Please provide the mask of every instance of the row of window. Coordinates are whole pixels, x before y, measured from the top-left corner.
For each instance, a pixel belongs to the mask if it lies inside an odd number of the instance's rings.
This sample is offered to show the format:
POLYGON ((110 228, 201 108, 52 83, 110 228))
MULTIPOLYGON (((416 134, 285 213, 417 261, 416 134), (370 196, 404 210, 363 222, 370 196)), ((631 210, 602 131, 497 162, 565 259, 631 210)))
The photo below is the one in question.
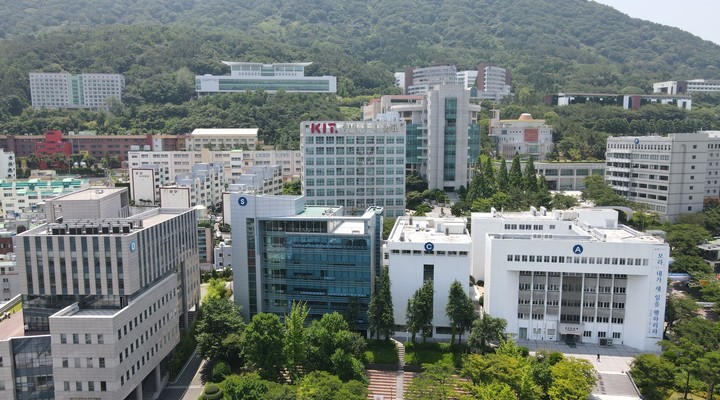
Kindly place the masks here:
MULTIPOLYGON (((72 340, 72 344, 80 344, 80 335, 76 333, 71 334, 72 340)), ((92 334, 84 334, 84 344, 92 344, 92 334)), ((104 334, 96 334, 96 344, 104 344, 104 334)), ((67 338, 67 334, 62 333, 60 336, 60 344, 68 344, 67 338)))
POLYGON ((379 167, 376 168, 372 167, 360 167, 358 168, 329 168, 325 169, 321 168, 316 169, 312 168, 307 168, 305 172, 306 176, 332 176, 339 175, 337 176, 348 175, 352 176, 361 175, 402 175, 403 177, 396 178, 395 184, 404 185, 404 177, 405 167, 394 167, 396 168, 389 167, 385 168, 379 167))
POLYGON ((465 251, 440 251, 408 250, 404 250, 394 249, 390 252, 393 254, 414 255, 425 255, 432 254, 440 256, 457 256, 466 257, 469 253, 465 251))
MULTIPOLYGON (((330 145, 339 144, 367 144, 371 145, 376 144, 405 144, 405 137, 399 136, 398 137, 381 135, 375 136, 370 135, 368 136, 319 136, 307 135, 304 140, 306 144, 326 144, 330 145)), ((405 148, 398 148, 403 152, 405 148)))
POLYGON ((132 320, 125 324, 122 328, 117 330, 118 341, 125 335, 126 335, 133 330, 133 328, 138 326, 138 318, 140 323, 141 323, 150 316, 161 307, 165 305, 165 303, 176 296, 175 291, 173 290, 164 295, 132 320))
POLYGON ((532 255, 507 254, 507 262, 526 262, 549 263, 566 263, 583 264, 628 265, 645 266, 649 265, 649 259, 641 258, 600 257, 566 256, 532 255))
MULTIPOLYGON (((90 369, 95 368, 94 359, 91 357, 87 357, 86 362, 84 367, 90 369)), ((73 357, 73 364, 74 368, 84 368, 81 365, 81 357, 73 357)), ((62 357, 62 368, 70 368, 70 358, 66 357, 62 357)), ((99 368, 105 368, 106 364, 105 363, 105 358, 99 356, 97 366, 99 368)))
MULTIPOLYGON (((75 391, 85 391, 84 388, 90 392, 96 391, 96 386, 100 391, 107 391, 107 385, 106 381, 99 381, 97 387, 95 381, 89 381, 85 382, 77 381, 75 383, 75 391)), ((67 381, 63 382, 64 391, 71 391, 71 382, 67 381)))
MULTIPOLYGON (((536 230, 536 231, 545 229, 543 225, 533 224, 505 224, 504 227, 505 230, 536 230)), ((549 225, 549 230, 553 230, 557 227, 554 225, 549 225)))

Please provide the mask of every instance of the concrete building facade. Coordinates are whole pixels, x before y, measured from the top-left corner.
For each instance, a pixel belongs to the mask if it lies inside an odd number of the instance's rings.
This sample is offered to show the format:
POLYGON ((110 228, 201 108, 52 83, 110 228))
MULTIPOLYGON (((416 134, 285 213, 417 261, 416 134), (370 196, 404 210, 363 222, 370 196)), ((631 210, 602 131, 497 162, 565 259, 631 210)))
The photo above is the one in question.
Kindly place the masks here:
POLYGON ((530 114, 524 113, 516 120, 501 120, 499 116, 499 110, 493 110, 493 117, 490 122, 490 127, 489 136, 492 141, 494 149, 494 153, 498 156, 510 160, 517 154, 522 158, 526 158, 532 156, 534 160, 540 161, 544 161, 553 149, 552 129, 545 124, 545 120, 534 120, 530 114))
POLYGON ((68 178, 47 180, 39 179, 15 180, 0 180, 0 188, 3 196, 0 200, 0 206, 2 214, 5 218, 18 218, 33 213, 38 210, 38 205, 48 199, 64 194, 70 193, 80 189, 85 189, 89 187, 89 181, 85 179, 68 178))
POLYGON ((280 90, 292 93, 337 93, 337 78, 333 76, 305 76, 305 68, 312 64, 312 62, 263 64, 264 63, 222 61, 222 63, 230 67, 230 76, 220 76, 208 75, 196 76, 196 91, 200 96, 215 93, 242 92, 259 90, 274 93, 280 90))
POLYGON ((668 269, 669 245, 658 239, 617 223, 618 211, 603 209, 582 209, 547 212, 543 209, 524 213, 503 213, 495 211, 472 214, 473 272, 474 278, 484 280, 485 295, 484 308, 488 314, 507 320, 507 332, 518 339, 591 343, 602 345, 621 344, 646 351, 658 351, 657 342, 662 339, 668 269))
POLYGON ((350 212, 356 211, 363 213, 370 206, 383 207, 386 216, 393 217, 404 215, 405 209, 405 124, 401 122, 357 121, 303 121, 301 125, 301 149, 304 159, 303 163, 302 190, 308 205, 336 205, 345 207, 350 212))
POLYGON ((114 74, 87 73, 75 75, 66 72, 56 73, 31 72, 29 75, 31 100, 33 108, 75 108, 106 109, 108 105, 108 100, 112 98, 121 101, 125 82, 124 75, 114 74))

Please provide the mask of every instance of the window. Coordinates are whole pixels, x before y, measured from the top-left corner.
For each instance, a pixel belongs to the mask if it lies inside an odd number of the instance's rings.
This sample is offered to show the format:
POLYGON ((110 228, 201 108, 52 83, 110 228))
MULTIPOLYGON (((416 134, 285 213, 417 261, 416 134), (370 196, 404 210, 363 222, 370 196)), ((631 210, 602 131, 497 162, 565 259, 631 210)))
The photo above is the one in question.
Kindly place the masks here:
POLYGON ((76 381, 76 391, 82 391, 82 382, 76 381))
POLYGON ((86 361, 87 365, 87 368, 93 368, 93 358, 89 357, 88 357, 86 361))
POLYGON ((62 360, 62 367, 64 368, 68 368, 69 366, 69 359, 67 357, 63 357, 62 360))
POLYGON ((605 338, 606 336, 606 332, 602 331, 599 331, 598 334, 598 338, 605 338))
POLYGON ((423 281, 433 281, 434 273, 434 265, 426 264, 423 267, 423 281))
POLYGON ((97 337, 97 343, 100 344, 104 344, 104 339, 103 334, 98 334, 97 337))
POLYGON ((91 338, 91 334, 85 334, 85 344, 90 344, 92 343, 91 338))
POLYGON ((105 359, 104 357, 100 357, 98 362, 99 364, 99 368, 105 368, 105 359))
POLYGON ((70 391, 70 382, 68 381, 64 381, 63 385, 64 387, 64 391, 70 391))
POLYGON ((61 344, 66 344, 67 342, 67 335, 65 334, 60 334, 60 340, 61 344))
POLYGON ((101 381, 100 384, 100 390, 103 391, 107 391, 107 386, 106 381, 101 381))
POLYGON ((613 339, 620 339, 621 334, 619 333, 621 332, 613 332, 612 337, 613 335, 613 339))
POLYGON ((72 334, 72 338, 73 344, 79 344, 79 334, 72 334))
POLYGON ((591 338, 592 336, 592 331, 584 331, 583 333, 583 337, 591 338))
POLYGON ((93 381, 89 381, 88 384, 88 391, 94 391, 94 383, 93 381))

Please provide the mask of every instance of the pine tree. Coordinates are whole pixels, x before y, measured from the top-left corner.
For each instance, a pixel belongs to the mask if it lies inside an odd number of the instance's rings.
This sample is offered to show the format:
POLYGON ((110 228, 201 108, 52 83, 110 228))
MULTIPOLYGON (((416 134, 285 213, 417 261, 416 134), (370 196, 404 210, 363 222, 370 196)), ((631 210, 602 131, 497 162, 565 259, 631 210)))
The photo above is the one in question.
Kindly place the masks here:
POLYGON ((495 176, 493 163, 492 159, 488 158, 484 164, 482 180, 481 184, 482 188, 481 192, 483 197, 488 198, 495 194, 496 190, 495 176))
POLYGON ((455 280, 450 287, 448 295, 448 301, 446 307, 446 314, 450 320, 452 331, 451 346, 454 342, 456 331, 459 331, 459 342, 461 342, 462 334, 464 330, 472 325, 475 317, 474 309, 472 301, 464 289, 463 285, 459 281, 455 280))
POLYGON ((506 160, 503 158, 501 161, 500 167, 497 175, 496 182, 497 190, 501 192, 506 192, 509 184, 509 178, 506 160))
POLYGON ((416 335, 419 331, 424 343, 432 331, 433 309, 433 300, 434 290, 432 280, 426 280, 422 287, 418 289, 408 301, 406 312, 406 316, 408 329, 411 334, 411 339, 414 344, 416 335))
POLYGON ((513 159, 509 173, 509 186, 512 188, 523 188, 524 186, 522 171, 521 166, 519 154, 518 156, 517 153, 513 159))
POLYGON ((537 176, 537 172, 534 166, 533 156, 530 156, 525 166, 525 170, 523 175, 524 181, 524 187, 528 192, 533 193, 538 190, 537 176))
POLYGON ((380 335, 384 335, 387 341, 394 332, 394 328, 395 324, 394 320, 390 278, 388 269, 384 267, 382 275, 375 278, 375 289, 371 298, 368 310, 368 317, 370 326, 371 338, 374 334, 379 340, 380 335))

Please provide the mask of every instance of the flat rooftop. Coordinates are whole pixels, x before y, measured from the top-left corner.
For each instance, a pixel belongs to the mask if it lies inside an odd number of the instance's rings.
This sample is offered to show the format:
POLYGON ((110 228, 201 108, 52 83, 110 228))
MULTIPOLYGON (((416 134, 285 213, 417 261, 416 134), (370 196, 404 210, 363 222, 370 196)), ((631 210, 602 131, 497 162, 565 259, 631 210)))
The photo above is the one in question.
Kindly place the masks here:
POLYGON ((431 242, 436 243, 446 243, 467 244, 471 244, 471 237, 466 230, 466 221, 462 218, 447 218, 399 217, 393 230, 388 238, 388 242, 400 242, 423 243, 431 242), (448 234, 445 233, 447 228, 448 234))
POLYGON ((67 201, 88 200, 98 200, 104 198, 113 196, 119 193, 127 190, 127 188, 112 188, 102 187, 104 188, 90 189, 80 190, 70 193, 66 195, 57 197, 53 200, 67 201))
POLYGON ((258 132, 258 128, 220 128, 216 129, 204 128, 200 128, 192 131, 191 136, 257 136, 258 132))
POLYGON ((9 318, 4 318, 0 323, 0 340, 6 340, 14 337, 18 337, 25 336, 23 312, 22 309, 12 314, 11 313, 9 318))
POLYGON ((340 207, 332 206, 307 206, 303 211, 296 215, 296 217, 304 218, 313 217, 322 217, 335 215, 340 209, 340 207))

